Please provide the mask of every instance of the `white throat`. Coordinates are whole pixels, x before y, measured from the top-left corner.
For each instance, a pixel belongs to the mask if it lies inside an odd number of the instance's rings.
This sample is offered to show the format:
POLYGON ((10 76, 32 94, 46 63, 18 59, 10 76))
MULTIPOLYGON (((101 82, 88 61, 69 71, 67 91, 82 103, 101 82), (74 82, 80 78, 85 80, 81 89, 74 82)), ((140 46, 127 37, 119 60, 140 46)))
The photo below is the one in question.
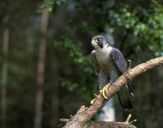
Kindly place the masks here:
POLYGON ((98 61, 105 61, 110 55, 112 48, 111 46, 107 46, 105 44, 103 48, 99 48, 95 49, 96 55, 98 61))

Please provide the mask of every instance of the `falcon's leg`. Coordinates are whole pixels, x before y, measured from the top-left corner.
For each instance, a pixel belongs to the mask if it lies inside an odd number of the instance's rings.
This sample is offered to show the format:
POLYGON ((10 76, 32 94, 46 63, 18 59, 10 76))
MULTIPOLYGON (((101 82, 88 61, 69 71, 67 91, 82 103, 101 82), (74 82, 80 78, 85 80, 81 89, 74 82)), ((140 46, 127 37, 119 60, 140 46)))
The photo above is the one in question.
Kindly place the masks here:
POLYGON ((111 70, 110 77, 109 85, 108 83, 101 91, 100 89, 100 94, 103 95, 104 98, 107 99, 108 99, 107 96, 107 91, 108 89, 111 85, 118 77, 119 73, 118 75, 118 72, 114 66, 113 66, 111 70))
POLYGON ((107 81, 108 81, 107 79, 106 76, 104 76, 104 74, 102 73, 102 71, 99 73, 99 88, 100 88, 100 91, 99 91, 101 95, 103 96, 105 99, 107 99, 106 93, 107 94, 107 89, 110 86, 110 84, 107 84, 107 81), (103 88, 101 89, 101 88, 103 88), (107 85, 106 84, 107 84, 107 85), (105 85, 106 85, 106 86, 105 85))

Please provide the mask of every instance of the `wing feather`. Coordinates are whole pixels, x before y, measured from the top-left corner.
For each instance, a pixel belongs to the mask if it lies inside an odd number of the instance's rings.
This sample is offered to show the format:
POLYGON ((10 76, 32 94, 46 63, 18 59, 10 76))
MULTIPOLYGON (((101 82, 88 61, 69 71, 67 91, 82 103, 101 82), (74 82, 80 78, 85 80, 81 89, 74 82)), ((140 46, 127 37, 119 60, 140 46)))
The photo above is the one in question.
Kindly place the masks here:
POLYGON ((119 49, 113 48, 111 52, 112 57, 116 65, 121 73, 124 73, 127 69, 127 65, 124 57, 122 53, 120 52, 122 51, 117 50, 119 49))

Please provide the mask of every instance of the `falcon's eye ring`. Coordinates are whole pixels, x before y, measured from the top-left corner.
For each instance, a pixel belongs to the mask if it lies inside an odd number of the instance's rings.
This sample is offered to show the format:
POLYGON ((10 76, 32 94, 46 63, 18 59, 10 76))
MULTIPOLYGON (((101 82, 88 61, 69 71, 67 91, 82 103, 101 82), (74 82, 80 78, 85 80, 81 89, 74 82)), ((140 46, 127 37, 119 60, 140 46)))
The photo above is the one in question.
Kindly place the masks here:
POLYGON ((96 41, 99 42, 103 39, 100 38, 96 38, 96 41))

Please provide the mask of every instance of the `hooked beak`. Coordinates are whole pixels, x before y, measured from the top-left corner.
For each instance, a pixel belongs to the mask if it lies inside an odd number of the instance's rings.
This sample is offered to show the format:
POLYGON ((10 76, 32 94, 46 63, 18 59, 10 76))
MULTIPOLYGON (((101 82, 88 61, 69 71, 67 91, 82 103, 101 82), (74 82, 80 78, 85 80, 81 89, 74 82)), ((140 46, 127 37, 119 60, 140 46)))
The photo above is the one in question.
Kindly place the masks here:
POLYGON ((91 42, 92 46, 97 46, 98 44, 97 40, 93 39, 92 40, 91 42))

